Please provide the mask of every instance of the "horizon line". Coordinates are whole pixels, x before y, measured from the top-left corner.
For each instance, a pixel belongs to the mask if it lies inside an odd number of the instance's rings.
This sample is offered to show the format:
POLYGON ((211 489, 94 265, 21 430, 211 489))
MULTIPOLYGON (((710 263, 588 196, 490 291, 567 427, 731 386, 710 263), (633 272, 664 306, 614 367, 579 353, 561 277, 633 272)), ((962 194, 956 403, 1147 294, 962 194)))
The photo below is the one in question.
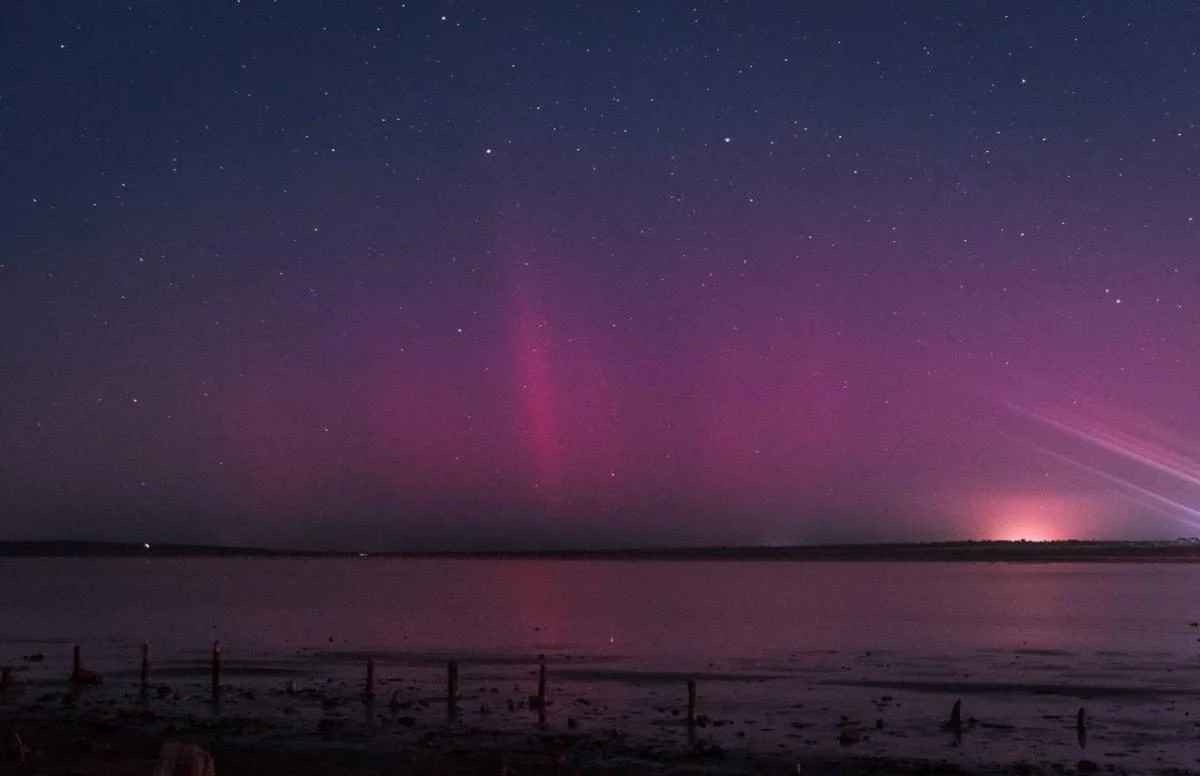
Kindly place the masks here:
POLYGON ((858 542, 764 545, 665 545, 541 548, 386 549, 382 550, 311 549, 177 542, 144 542, 74 539, 0 540, 0 557, 199 557, 206 556, 342 558, 539 558, 558 559, 581 558, 710 559, 794 559, 798 560, 877 559, 998 559, 1034 557, 1045 558, 1054 550, 1066 551, 1069 558, 1110 559, 1133 555, 1160 554, 1165 550, 1184 548, 1195 551, 1186 555, 1200 561, 1200 536, 1182 536, 1170 539, 1100 539, 1078 538, 1036 540, 1032 539, 949 539, 924 541, 858 542))

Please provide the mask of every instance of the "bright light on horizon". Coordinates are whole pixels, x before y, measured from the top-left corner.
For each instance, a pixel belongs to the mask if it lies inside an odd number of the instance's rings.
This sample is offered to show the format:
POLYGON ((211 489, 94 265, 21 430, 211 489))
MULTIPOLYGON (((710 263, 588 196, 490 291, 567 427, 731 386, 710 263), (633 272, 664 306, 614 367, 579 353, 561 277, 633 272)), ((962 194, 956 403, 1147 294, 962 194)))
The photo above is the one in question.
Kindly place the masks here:
POLYGON ((1037 542, 1063 540, 1078 532, 1082 514, 1088 508, 1083 504, 1064 497, 1033 494, 1018 496, 1009 496, 996 499, 990 506, 990 539, 1002 541, 1018 541, 1023 540, 1037 542))
POLYGON ((1057 541, 1062 539, 1044 526, 1031 525, 1027 526, 1017 526, 996 536, 995 541, 1017 541, 1040 542, 1057 541))

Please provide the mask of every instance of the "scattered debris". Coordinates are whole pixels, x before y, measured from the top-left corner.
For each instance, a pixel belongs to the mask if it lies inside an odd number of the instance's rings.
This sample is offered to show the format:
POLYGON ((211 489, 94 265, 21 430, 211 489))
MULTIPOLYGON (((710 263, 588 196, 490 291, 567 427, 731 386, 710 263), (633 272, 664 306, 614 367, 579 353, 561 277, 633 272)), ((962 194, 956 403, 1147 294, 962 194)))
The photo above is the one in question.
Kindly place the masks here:
POLYGON ((19 733, 15 730, 11 730, 4 736, 3 745, 3 759, 8 762, 14 762, 20 765, 24 765, 32 751, 29 747, 25 745, 19 733))
POLYGON ((215 776, 215 767, 212 756, 208 752, 196 745, 174 741, 168 741, 163 744, 153 776, 215 776))

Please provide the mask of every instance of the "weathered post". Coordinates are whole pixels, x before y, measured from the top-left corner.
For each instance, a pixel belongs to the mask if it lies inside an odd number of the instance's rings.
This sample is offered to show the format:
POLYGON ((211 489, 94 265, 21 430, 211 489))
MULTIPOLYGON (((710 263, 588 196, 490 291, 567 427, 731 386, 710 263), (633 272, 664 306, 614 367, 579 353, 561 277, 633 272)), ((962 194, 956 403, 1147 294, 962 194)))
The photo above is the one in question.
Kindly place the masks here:
POLYGON ((456 713, 457 708, 458 686, 458 663, 455 661, 449 661, 448 665, 447 684, 447 707, 448 713, 452 718, 456 713))
POLYGON ((951 711, 950 718, 943 725, 943 729, 947 730, 953 733, 956 745, 961 742, 963 730, 962 714, 961 709, 962 705, 961 700, 956 700, 951 711))
POLYGON ((540 653, 539 658, 539 672, 538 693, 536 697, 536 704, 538 712, 538 721, 540 727, 545 727, 547 722, 547 708, 546 687, 547 671, 545 655, 540 653))
POLYGON ((688 698, 687 713, 687 723, 689 728, 694 727, 696 720, 696 684, 695 680, 689 679, 687 683, 688 698))
POLYGON ((211 661, 211 689, 212 699, 215 701, 219 699, 220 691, 221 655, 221 647, 219 641, 214 641, 212 646, 211 661))
POLYGON ((148 642, 144 642, 141 646, 141 662, 140 683, 141 689, 144 693, 148 689, 149 681, 150 657, 149 659, 150 646, 148 642))
POLYGON ((375 662, 373 658, 368 658, 366 672, 366 681, 364 695, 365 698, 369 699, 374 697, 375 666, 375 662))
POLYGON ((539 674, 537 699, 538 709, 545 709, 546 705, 546 691, 547 671, 545 655, 541 654, 539 657, 539 674))
POLYGON ((81 652, 80 646, 76 644, 73 648, 73 660, 72 671, 70 677, 70 681, 73 686, 90 685, 100 684, 101 680, 100 675, 95 672, 87 670, 82 667, 81 652))
POLYGON ((1080 748, 1086 748, 1087 742, 1087 721, 1086 712, 1084 707, 1080 707, 1077 712, 1076 723, 1077 741, 1080 748))

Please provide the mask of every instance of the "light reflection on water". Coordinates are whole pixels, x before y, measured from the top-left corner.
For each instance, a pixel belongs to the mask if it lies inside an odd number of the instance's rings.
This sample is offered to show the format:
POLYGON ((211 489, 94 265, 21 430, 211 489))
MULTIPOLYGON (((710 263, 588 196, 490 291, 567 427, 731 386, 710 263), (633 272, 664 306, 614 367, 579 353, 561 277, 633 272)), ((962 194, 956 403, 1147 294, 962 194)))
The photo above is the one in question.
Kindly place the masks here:
POLYGON ((0 634, 10 638, 150 641, 175 649, 204 644, 213 638, 269 649, 338 645, 451 649, 540 649, 558 647, 597 653, 609 650, 642 657, 753 657, 807 650, 893 650, 917 654, 993 648, 1078 650, 1194 652, 1196 634, 1186 626, 1200 616, 1200 567, 1180 564, 1051 564, 628 562, 444 560, 259 560, 0 559, 0 586, 15 593, 0 601, 0 634))

